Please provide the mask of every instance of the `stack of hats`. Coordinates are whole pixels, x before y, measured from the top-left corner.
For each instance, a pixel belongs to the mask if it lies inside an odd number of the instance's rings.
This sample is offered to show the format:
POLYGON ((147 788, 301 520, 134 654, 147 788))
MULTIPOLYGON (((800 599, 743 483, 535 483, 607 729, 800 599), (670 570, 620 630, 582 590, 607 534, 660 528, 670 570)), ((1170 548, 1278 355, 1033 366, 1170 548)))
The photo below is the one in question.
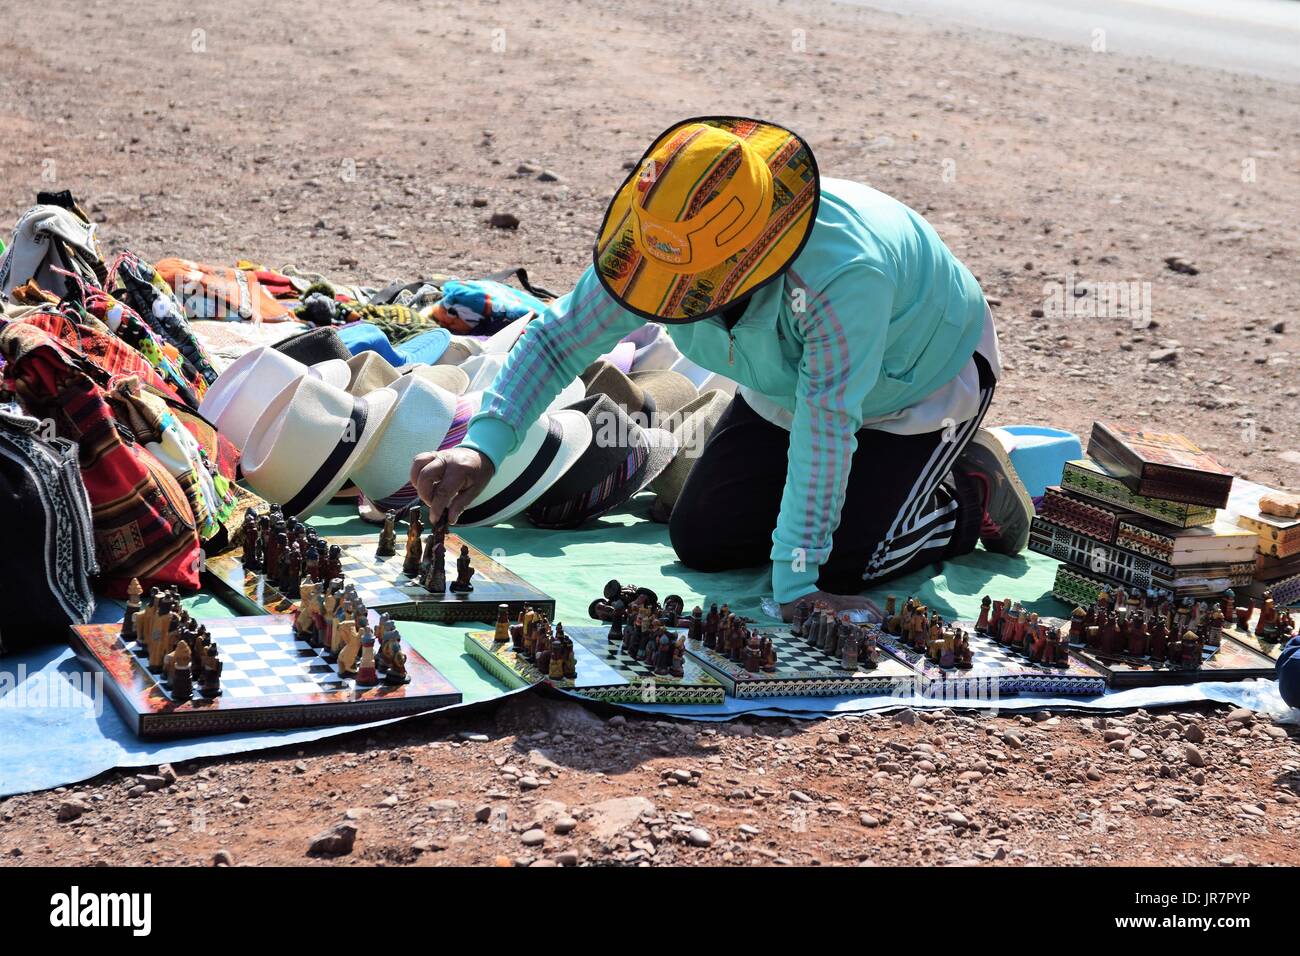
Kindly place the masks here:
MULTIPOLYGON (((201 410, 243 453, 243 476, 252 490, 300 519, 316 511, 351 484, 356 489, 363 518, 380 521, 386 510, 403 510, 418 500, 409 475, 412 461, 419 453, 453 447, 462 440, 488 389, 537 314, 527 313, 488 337, 457 335, 436 328, 393 343, 380 326, 364 321, 314 328, 246 353, 225 369, 206 394, 201 410)), ((495 524, 522 515, 545 528, 572 528, 611 512, 649 486, 658 494, 650 515, 665 521, 706 441, 728 403, 735 384, 697 367, 681 354, 661 326, 647 325, 616 345, 560 391, 459 522, 464 526, 495 524)))

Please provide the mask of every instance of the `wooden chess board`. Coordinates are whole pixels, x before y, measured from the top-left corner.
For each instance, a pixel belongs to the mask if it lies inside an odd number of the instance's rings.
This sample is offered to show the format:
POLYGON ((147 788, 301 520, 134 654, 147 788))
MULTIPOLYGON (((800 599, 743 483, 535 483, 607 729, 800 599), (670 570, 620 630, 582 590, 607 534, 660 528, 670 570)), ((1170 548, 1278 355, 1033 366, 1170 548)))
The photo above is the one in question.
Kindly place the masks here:
POLYGON ((466 652, 499 680, 511 687, 525 687, 544 681, 559 689, 596 700, 618 703, 721 704, 725 699, 724 688, 689 653, 685 655, 682 678, 654 674, 653 669, 618 652, 618 645, 607 642, 608 627, 565 627, 565 633, 573 640, 577 678, 552 681, 513 650, 511 643, 495 644, 492 631, 466 633, 465 645, 466 652))
POLYGON ((1205 648, 1201 668, 1197 670, 1175 667, 1168 664, 1124 655, 1116 656, 1104 656, 1092 648, 1083 648, 1073 651, 1106 676, 1108 683, 1115 688, 1195 683, 1202 681, 1234 681, 1257 677, 1273 677, 1275 669, 1274 662, 1263 654, 1235 640, 1231 635, 1237 632, 1226 632, 1218 648, 1205 648))
POLYGON ((686 641, 686 652, 709 674, 722 684, 730 696, 740 699, 756 699, 793 696, 825 697, 850 695, 858 696, 912 692, 914 673, 911 667, 882 651, 877 668, 869 670, 860 665, 855 671, 844 670, 839 660, 785 631, 761 630, 759 634, 771 637, 776 649, 777 663, 775 672, 752 672, 718 652, 705 646, 702 641, 686 641))
MULTIPOLYGON (((878 642, 882 648, 910 666, 920 680, 919 693, 941 700, 984 700, 1021 694, 1036 694, 1056 696, 1099 696, 1105 692, 1106 679, 1071 650, 1069 666, 1051 665, 1034 662, 1018 652, 987 636, 975 633, 973 622, 952 622, 968 632, 972 654, 972 668, 943 668, 930 662, 923 653, 914 650, 900 639, 876 627, 878 642)), ((1044 617, 1042 623, 1060 626, 1061 622, 1044 617)))
POLYGON ((352 678, 339 676, 337 667, 296 636, 290 616, 269 615, 257 617, 202 620, 222 656, 221 694, 209 700, 196 688, 191 700, 175 701, 159 675, 150 672, 146 652, 134 641, 128 647, 120 637, 120 624, 83 625, 71 627, 71 643, 79 658, 95 673, 102 675, 106 689, 126 724, 141 738, 152 738, 364 722, 418 713, 460 703, 461 693, 409 645, 403 644, 410 682, 401 686, 358 687, 352 678))
MULTIPOLYGON (((390 614, 394 619, 431 622, 496 621, 498 604, 507 603, 513 619, 527 604, 549 616, 554 616, 555 600, 539 590, 472 545, 468 545, 475 573, 472 579, 474 590, 463 594, 449 590, 439 595, 428 591, 403 571, 405 538, 399 535, 397 555, 379 558, 375 553, 378 535, 329 538, 327 544, 341 546, 344 578, 355 586, 366 608, 390 614)), ((203 580, 206 588, 254 613, 286 613, 296 606, 298 595, 284 595, 259 572, 245 572, 238 551, 207 560, 203 580)), ((450 532, 445 538, 450 581, 455 572, 454 561, 464 541, 450 532)))

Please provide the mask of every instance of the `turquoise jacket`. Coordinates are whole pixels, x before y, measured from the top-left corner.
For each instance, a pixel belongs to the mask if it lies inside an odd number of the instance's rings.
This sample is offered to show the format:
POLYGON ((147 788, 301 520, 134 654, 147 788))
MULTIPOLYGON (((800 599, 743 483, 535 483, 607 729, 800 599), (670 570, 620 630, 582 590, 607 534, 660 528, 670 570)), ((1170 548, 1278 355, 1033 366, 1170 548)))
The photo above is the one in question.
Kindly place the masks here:
MULTIPOLYGON (((899 411, 925 398, 955 377, 974 353, 984 325, 986 303, 978 283, 921 216, 898 201, 865 185, 824 178, 816 221, 807 244, 783 277, 759 290, 729 333, 720 317, 665 327, 682 353, 701 366, 760 392, 793 413, 786 482, 771 551, 774 598, 783 604, 816 590, 819 568, 827 558, 839 520, 858 431, 863 421, 899 411)), ((589 266, 571 293, 554 301, 540 321, 532 323, 485 395, 480 413, 471 421, 464 446, 479 450, 497 465, 516 448, 524 429, 586 365, 645 322, 610 298, 589 266)))

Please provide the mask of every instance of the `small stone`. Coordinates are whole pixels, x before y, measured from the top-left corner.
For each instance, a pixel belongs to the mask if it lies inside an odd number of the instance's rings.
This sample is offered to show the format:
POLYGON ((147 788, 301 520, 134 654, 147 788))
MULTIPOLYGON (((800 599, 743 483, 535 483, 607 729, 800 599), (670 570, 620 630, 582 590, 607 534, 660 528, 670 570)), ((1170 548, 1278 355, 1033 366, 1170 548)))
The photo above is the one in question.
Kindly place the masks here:
POLYGON ((1185 740, 1192 744, 1198 744, 1204 742, 1205 738, 1204 730, 1197 724, 1193 723, 1188 725, 1184 728, 1183 735, 1185 740))
POLYGON ((520 778, 518 782, 519 789, 527 791, 537 789, 542 785, 537 777, 529 775, 520 778))
POLYGON ((790 799, 795 802, 804 803, 809 803, 813 802, 811 797, 799 790, 792 790, 789 795, 790 799))
POLYGON ((545 842, 546 836, 543 830, 539 828, 534 828, 524 832, 521 837, 521 843, 527 847, 533 847, 542 845, 545 842))
POLYGON ((1149 351, 1147 355, 1147 362, 1153 364, 1172 364, 1177 362, 1179 358, 1179 350, 1175 348, 1157 348, 1149 351))
POLYGON ((498 212, 492 214, 489 220, 489 225, 493 228, 512 230, 517 230, 520 224, 520 220, 514 214, 498 212))
POLYGON ((862 813, 859 818, 861 825, 868 828, 875 828, 879 826, 880 822, 878 818, 868 813, 862 813))
POLYGON ((474 818, 476 822, 483 823, 487 822, 491 817, 493 809, 491 804, 482 804, 474 811, 474 818))
POLYGON ((1168 269, 1181 274, 1192 275, 1196 275, 1200 272, 1198 268, 1183 257, 1175 255, 1166 257, 1164 261, 1168 269))
POLYGON ((672 780, 679 784, 689 784, 692 778, 692 774, 688 771, 680 769, 668 771, 664 774, 665 778, 672 780))
POLYGON ((623 715, 616 715, 607 720, 607 725, 611 727, 622 727, 626 725, 627 721, 623 715))
POLYGON ((168 785, 166 780, 162 776, 154 775, 138 775, 136 780, 141 784, 149 791, 155 791, 163 789, 168 785))
POLYGON ((1206 762, 1202 752, 1194 745, 1189 743, 1184 746, 1184 758, 1189 765, 1199 768, 1206 766, 1206 762))
POLYGON ((215 852, 211 863, 215 866, 234 866, 234 857, 230 850, 222 848, 215 852))
POLYGON ((1254 712, 1248 708, 1238 707, 1229 711, 1225 718, 1228 722, 1253 723, 1255 715, 1254 712))
POLYGON ((566 867, 576 866, 579 861, 579 856, 576 850, 566 850, 555 855, 554 860, 559 866, 566 867))
POLYGON ((69 822, 77 819, 90 810, 91 806, 79 797, 73 797, 63 801, 58 808, 56 817, 59 822, 69 822))
POLYGON ((905 726, 911 726, 917 723, 917 716, 915 711, 910 708, 907 708, 894 715, 894 719, 905 726))
POLYGON ((712 838, 708 831, 702 828, 694 828, 689 831, 688 840, 692 846, 702 848, 706 848, 712 844, 712 838))
POLYGON ((1007 731, 1002 734, 1002 740, 1014 749, 1021 749, 1024 745, 1023 740, 1019 735, 1012 731, 1007 731))
POLYGON ((165 782, 168 785, 174 784, 177 779, 177 775, 171 764, 163 764, 158 766, 158 774, 165 782))
POLYGON ((390 809, 398 806, 400 802, 399 798, 394 794, 390 794, 377 804, 380 808, 390 809))
POLYGON ((945 820, 951 825, 958 828, 964 828, 969 826, 969 821, 963 814, 957 811, 949 811, 945 816, 945 820))
POLYGON ((311 838, 308 851, 309 855, 335 856, 348 854, 352 851, 358 831, 357 826, 351 822, 341 822, 311 838))
POLYGON ((560 176, 551 170, 547 169, 543 169, 537 176, 537 180, 541 182, 560 182, 562 181, 560 176))
POLYGON ((554 830, 557 835, 564 835, 570 833, 576 828, 578 821, 570 816, 560 816, 554 822, 554 830))
POLYGON ((1140 748, 1134 747, 1129 750, 1129 757, 1135 761, 1142 761, 1147 759, 1147 753, 1140 748))
POLYGON ((1103 780, 1104 776, 1101 770, 1095 767, 1089 767, 1085 774, 1088 780, 1095 782, 1103 780))
POLYGON ((1129 728, 1117 727, 1108 728, 1103 731, 1103 738, 1105 742, 1121 741, 1125 740, 1133 735, 1133 731, 1129 728))
POLYGON ((457 736, 462 740, 468 742, 478 742, 476 743, 488 742, 490 738, 486 734, 478 732, 460 731, 457 736))

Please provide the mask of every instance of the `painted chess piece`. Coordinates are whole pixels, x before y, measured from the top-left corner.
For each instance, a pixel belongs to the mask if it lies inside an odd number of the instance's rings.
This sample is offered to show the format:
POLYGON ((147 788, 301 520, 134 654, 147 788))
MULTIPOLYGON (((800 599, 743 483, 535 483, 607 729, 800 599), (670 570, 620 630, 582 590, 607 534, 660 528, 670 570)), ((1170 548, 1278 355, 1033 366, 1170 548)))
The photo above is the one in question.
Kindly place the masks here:
POLYGON ((498 645, 507 643, 510 639, 510 630, 509 609, 507 604, 501 603, 498 607, 498 613, 494 633, 494 643, 498 645))
POLYGON ((403 573, 410 577, 419 576, 422 553, 421 545, 422 533, 422 525, 419 506, 415 505, 407 513, 408 524, 407 529, 405 554, 403 566, 403 573))
POLYGON ((124 643, 128 645, 135 639, 135 615, 139 612, 141 605, 141 597, 143 590, 137 577, 133 577, 128 586, 127 592, 128 598, 121 629, 121 637, 124 643))
POLYGON ((201 660, 200 692, 203 697, 211 699, 221 695, 221 677, 224 665, 220 657, 220 652, 215 642, 210 642, 207 646, 201 660))
POLYGON ((450 586, 450 590, 456 593, 467 593, 473 591, 471 580, 476 571, 472 566, 468 545, 462 544, 459 556, 456 561, 457 576, 450 586))
POLYGON ((361 653, 361 637, 353 620, 345 620, 335 628, 335 643, 339 645, 337 653, 337 662, 340 676, 351 676, 357 674, 358 664, 358 658, 361 653))
POLYGON ((697 605, 693 609, 688 624, 687 633, 687 637, 689 641, 697 642, 701 640, 703 635, 703 613, 702 608, 697 605))
POLYGON ((376 557, 390 557, 396 555, 396 533, 395 529, 396 515, 394 511, 390 510, 385 513, 376 549, 376 557))
POLYGON ((182 641, 177 644, 177 648, 167 656, 170 660, 169 687, 173 697, 179 700, 189 700, 193 694, 192 669, 192 655, 189 643, 182 641))
POLYGON ((375 636, 368 625, 363 629, 360 641, 361 647, 361 657, 357 664, 355 679, 357 685, 366 687, 375 686, 378 682, 378 674, 375 657, 375 636))
POLYGON ((987 634, 989 625, 990 613, 992 602, 991 598, 986 594, 981 601, 979 616, 975 624, 975 632, 978 634, 987 634))
POLYGON ((621 598, 617 598, 611 605, 610 627, 607 633, 607 641, 611 644, 622 642, 624 627, 626 622, 627 610, 625 605, 621 598))

